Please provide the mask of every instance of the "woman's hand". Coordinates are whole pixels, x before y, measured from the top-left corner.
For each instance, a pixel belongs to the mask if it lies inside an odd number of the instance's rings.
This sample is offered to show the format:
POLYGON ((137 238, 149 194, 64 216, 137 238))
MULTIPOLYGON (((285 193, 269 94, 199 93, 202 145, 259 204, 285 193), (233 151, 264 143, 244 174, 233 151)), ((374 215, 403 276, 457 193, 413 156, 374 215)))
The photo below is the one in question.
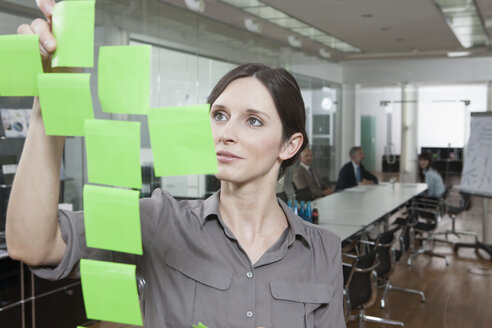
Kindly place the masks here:
POLYGON ((45 16, 47 20, 40 18, 35 19, 30 25, 26 24, 20 25, 17 30, 18 34, 39 34, 39 46, 43 64, 44 72, 80 72, 81 68, 51 68, 51 58, 56 49, 57 43, 52 33, 52 13, 55 2, 54 0, 35 0, 38 6, 45 16))

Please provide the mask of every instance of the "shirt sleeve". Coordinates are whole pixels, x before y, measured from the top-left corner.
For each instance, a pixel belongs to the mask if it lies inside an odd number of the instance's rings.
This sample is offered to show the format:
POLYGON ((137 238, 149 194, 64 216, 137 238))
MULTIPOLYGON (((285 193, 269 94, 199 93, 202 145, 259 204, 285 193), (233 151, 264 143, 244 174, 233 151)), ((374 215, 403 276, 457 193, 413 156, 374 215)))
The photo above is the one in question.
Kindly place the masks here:
POLYGON ((330 303, 317 309, 314 314, 315 318, 315 327, 318 328, 324 327, 345 328, 346 326, 344 315, 343 302, 343 275, 342 268, 341 245, 340 239, 332 236, 328 242, 323 243, 332 251, 328 252, 334 255, 329 258, 329 263, 332 273, 329 279, 329 284, 332 288, 332 298, 330 303))
MULTIPOLYGON (((79 265, 80 259, 87 259, 135 264, 139 265, 141 260, 141 256, 87 247, 86 243, 84 221, 84 211, 78 211, 74 212, 66 210, 58 210, 58 220, 62 238, 65 242, 67 247, 64 255, 61 261, 56 267, 46 266, 30 267, 31 271, 40 278, 51 280, 57 280, 67 278, 79 278, 80 274, 79 265)), ((140 215, 142 239, 144 251, 146 247, 145 243, 150 243, 156 230, 155 228, 162 216, 164 199, 172 197, 167 193, 163 192, 159 189, 156 189, 151 198, 145 198, 140 200, 140 215)))
POLYGON ((74 212, 65 210, 58 210, 58 220, 62 238, 66 244, 66 251, 60 263, 55 267, 46 266, 30 267, 31 271, 36 275, 41 278, 52 280, 57 280, 65 278, 80 278, 79 265, 80 258, 86 258, 104 260, 111 260, 111 252, 86 247, 84 223, 83 218, 83 211, 74 212))

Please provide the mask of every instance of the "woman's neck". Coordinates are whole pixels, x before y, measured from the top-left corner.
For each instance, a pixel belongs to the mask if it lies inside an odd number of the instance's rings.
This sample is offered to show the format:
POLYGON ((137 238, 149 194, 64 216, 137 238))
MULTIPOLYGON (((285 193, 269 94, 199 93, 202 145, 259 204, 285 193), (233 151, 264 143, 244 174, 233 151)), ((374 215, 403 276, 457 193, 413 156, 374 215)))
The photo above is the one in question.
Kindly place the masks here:
POLYGON ((268 179, 268 177, 264 177, 258 181, 241 184, 223 181, 221 185, 219 208, 221 216, 225 223, 238 238, 247 241, 253 241, 259 236, 271 234, 275 234, 284 230, 287 226, 285 215, 282 210, 276 199, 275 188, 275 184, 276 180, 268 179))

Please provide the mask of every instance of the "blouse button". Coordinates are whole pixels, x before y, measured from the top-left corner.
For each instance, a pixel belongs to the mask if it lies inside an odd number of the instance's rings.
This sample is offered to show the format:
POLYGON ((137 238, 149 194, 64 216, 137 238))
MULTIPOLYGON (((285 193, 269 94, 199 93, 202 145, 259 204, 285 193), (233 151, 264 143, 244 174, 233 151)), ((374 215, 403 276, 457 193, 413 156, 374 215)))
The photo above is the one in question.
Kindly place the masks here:
POLYGON ((253 277, 253 273, 251 272, 247 272, 246 274, 247 278, 252 278, 253 277))
POLYGON ((249 318, 253 317, 253 312, 251 311, 247 311, 246 314, 247 317, 249 318))

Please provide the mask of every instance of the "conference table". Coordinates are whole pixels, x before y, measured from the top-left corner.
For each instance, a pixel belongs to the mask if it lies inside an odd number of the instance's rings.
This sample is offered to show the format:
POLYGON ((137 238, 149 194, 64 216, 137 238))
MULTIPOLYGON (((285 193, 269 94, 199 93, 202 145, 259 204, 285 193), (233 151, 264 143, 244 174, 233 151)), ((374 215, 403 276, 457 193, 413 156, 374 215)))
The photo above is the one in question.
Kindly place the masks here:
POLYGON ((365 185, 343 190, 343 191, 318 199, 313 202, 318 209, 319 215, 319 225, 328 229, 340 236, 343 241, 349 241, 352 237, 361 235, 368 228, 374 224, 383 221, 387 224, 387 220, 391 214, 398 210, 413 198, 423 193, 428 188, 425 183, 381 183, 377 185, 365 185))

